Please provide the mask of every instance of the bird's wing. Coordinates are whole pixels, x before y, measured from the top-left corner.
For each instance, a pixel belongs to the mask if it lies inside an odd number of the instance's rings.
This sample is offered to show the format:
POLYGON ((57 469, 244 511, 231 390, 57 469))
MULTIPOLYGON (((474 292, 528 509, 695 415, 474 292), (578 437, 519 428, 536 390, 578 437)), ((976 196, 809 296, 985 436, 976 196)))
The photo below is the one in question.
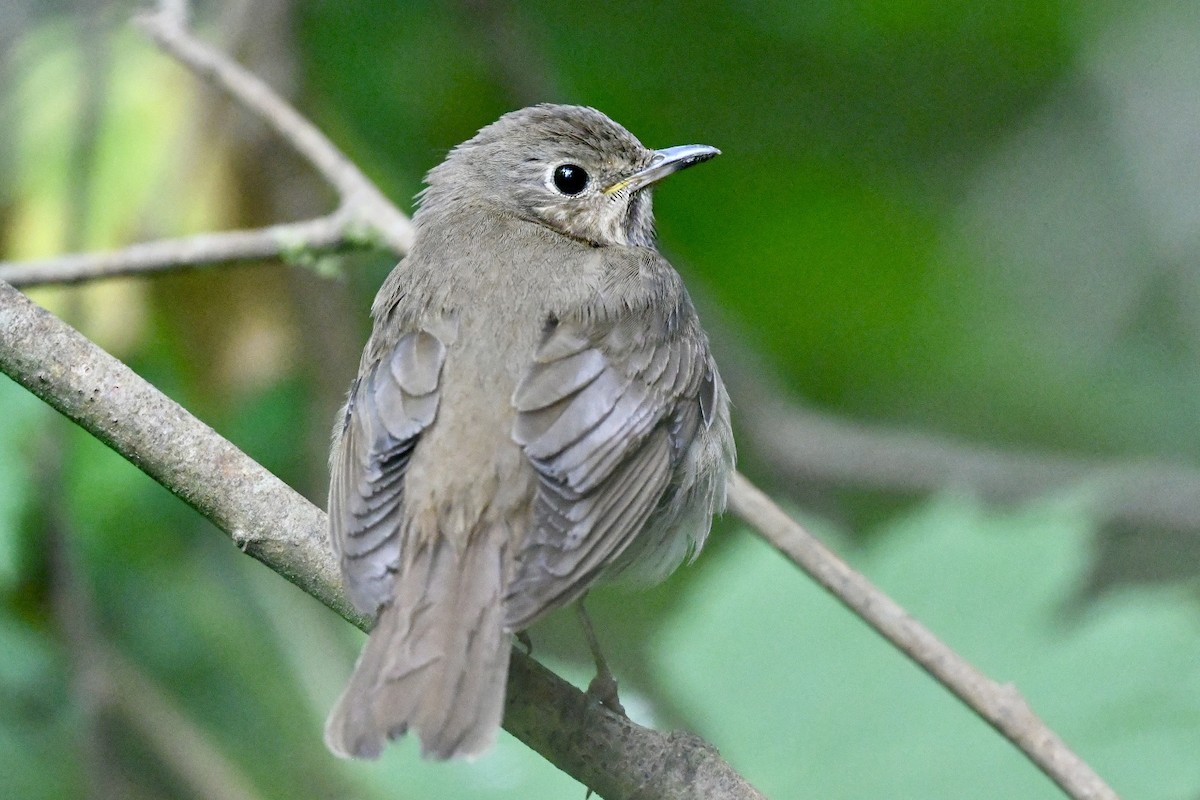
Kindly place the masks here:
POLYGON ((716 397, 716 378, 705 338, 698 325, 693 308, 672 271, 673 281, 656 290, 659 301, 602 313, 593 309, 549 322, 538 350, 513 395, 517 416, 513 434, 539 476, 533 524, 520 550, 516 574, 506 593, 507 625, 520 631, 544 613, 578 598, 605 568, 614 562, 642 529, 671 486, 678 466, 701 424, 710 424, 716 397))
POLYGON ((399 561, 405 471, 420 433, 433 422, 439 403, 439 382, 446 351, 445 338, 420 329, 402 335, 393 348, 382 353, 355 381, 348 399, 332 461, 329 512, 332 545, 341 567, 348 596, 359 611, 373 616, 392 596, 392 577, 399 561))

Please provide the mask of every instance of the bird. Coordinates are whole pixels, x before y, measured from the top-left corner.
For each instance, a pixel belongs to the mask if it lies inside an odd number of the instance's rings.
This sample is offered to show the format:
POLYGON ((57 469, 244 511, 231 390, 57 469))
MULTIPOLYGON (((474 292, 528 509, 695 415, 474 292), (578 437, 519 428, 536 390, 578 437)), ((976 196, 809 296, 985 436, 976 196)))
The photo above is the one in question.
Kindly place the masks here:
POLYGON ((334 430, 329 499, 330 537, 348 598, 374 624, 346 688, 327 719, 325 744, 341 757, 376 758, 390 741, 415 731, 426 759, 474 758, 491 748, 501 725, 512 639, 548 613, 577 601, 596 581, 655 584, 699 551, 726 499, 726 485, 735 460, 728 396, 683 280, 657 248, 651 194, 660 179, 720 154, 705 144, 650 150, 621 125, 591 107, 541 104, 505 114, 456 147, 428 173, 417 203, 412 247, 383 283, 372 305, 373 328, 334 430))

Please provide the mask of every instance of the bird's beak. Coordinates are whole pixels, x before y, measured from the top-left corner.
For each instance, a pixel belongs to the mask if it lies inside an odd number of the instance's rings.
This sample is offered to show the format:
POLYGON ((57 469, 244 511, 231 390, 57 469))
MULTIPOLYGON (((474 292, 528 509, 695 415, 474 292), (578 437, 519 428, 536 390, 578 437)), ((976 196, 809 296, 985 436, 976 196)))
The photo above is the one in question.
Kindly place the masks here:
POLYGON ((639 171, 617 181, 603 190, 604 195, 611 195, 621 191, 633 192, 652 184, 680 170, 710 159, 721 153, 717 148, 705 145, 683 145, 659 150, 655 152, 649 165, 639 171))

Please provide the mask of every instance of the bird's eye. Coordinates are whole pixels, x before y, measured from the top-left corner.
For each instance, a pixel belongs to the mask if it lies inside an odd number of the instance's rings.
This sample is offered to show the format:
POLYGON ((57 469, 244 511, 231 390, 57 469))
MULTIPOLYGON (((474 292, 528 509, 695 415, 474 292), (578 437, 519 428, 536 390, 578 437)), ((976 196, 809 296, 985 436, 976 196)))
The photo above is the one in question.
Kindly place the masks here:
POLYGON ((559 166, 554 170, 553 177, 554 186, 563 194, 572 196, 580 193, 586 188, 588 181, 588 174, 582 167, 572 164, 564 164, 559 166))

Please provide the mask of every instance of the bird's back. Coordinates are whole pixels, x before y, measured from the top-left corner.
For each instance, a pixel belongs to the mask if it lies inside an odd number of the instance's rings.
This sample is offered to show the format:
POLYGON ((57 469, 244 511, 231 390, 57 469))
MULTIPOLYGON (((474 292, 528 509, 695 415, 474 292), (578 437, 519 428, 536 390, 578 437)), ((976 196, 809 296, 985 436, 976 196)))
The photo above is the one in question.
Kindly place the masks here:
MULTIPOLYGON (((512 400, 518 381, 531 364, 547 319, 588 301, 601 281, 602 255, 530 222, 472 207, 432 219, 421 218, 416 246, 395 273, 401 281, 384 284, 376 304, 376 323, 369 351, 386 352, 401 331, 438 326, 452 331, 439 384, 440 399, 437 417, 416 443, 407 474, 405 516, 410 527, 407 537, 415 540, 439 534, 460 542, 483 520, 505 517, 520 521, 519 529, 526 530, 535 487, 535 473, 512 436, 516 413, 512 400)), ((507 557, 516 557, 520 542, 514 542, 507 557)))

